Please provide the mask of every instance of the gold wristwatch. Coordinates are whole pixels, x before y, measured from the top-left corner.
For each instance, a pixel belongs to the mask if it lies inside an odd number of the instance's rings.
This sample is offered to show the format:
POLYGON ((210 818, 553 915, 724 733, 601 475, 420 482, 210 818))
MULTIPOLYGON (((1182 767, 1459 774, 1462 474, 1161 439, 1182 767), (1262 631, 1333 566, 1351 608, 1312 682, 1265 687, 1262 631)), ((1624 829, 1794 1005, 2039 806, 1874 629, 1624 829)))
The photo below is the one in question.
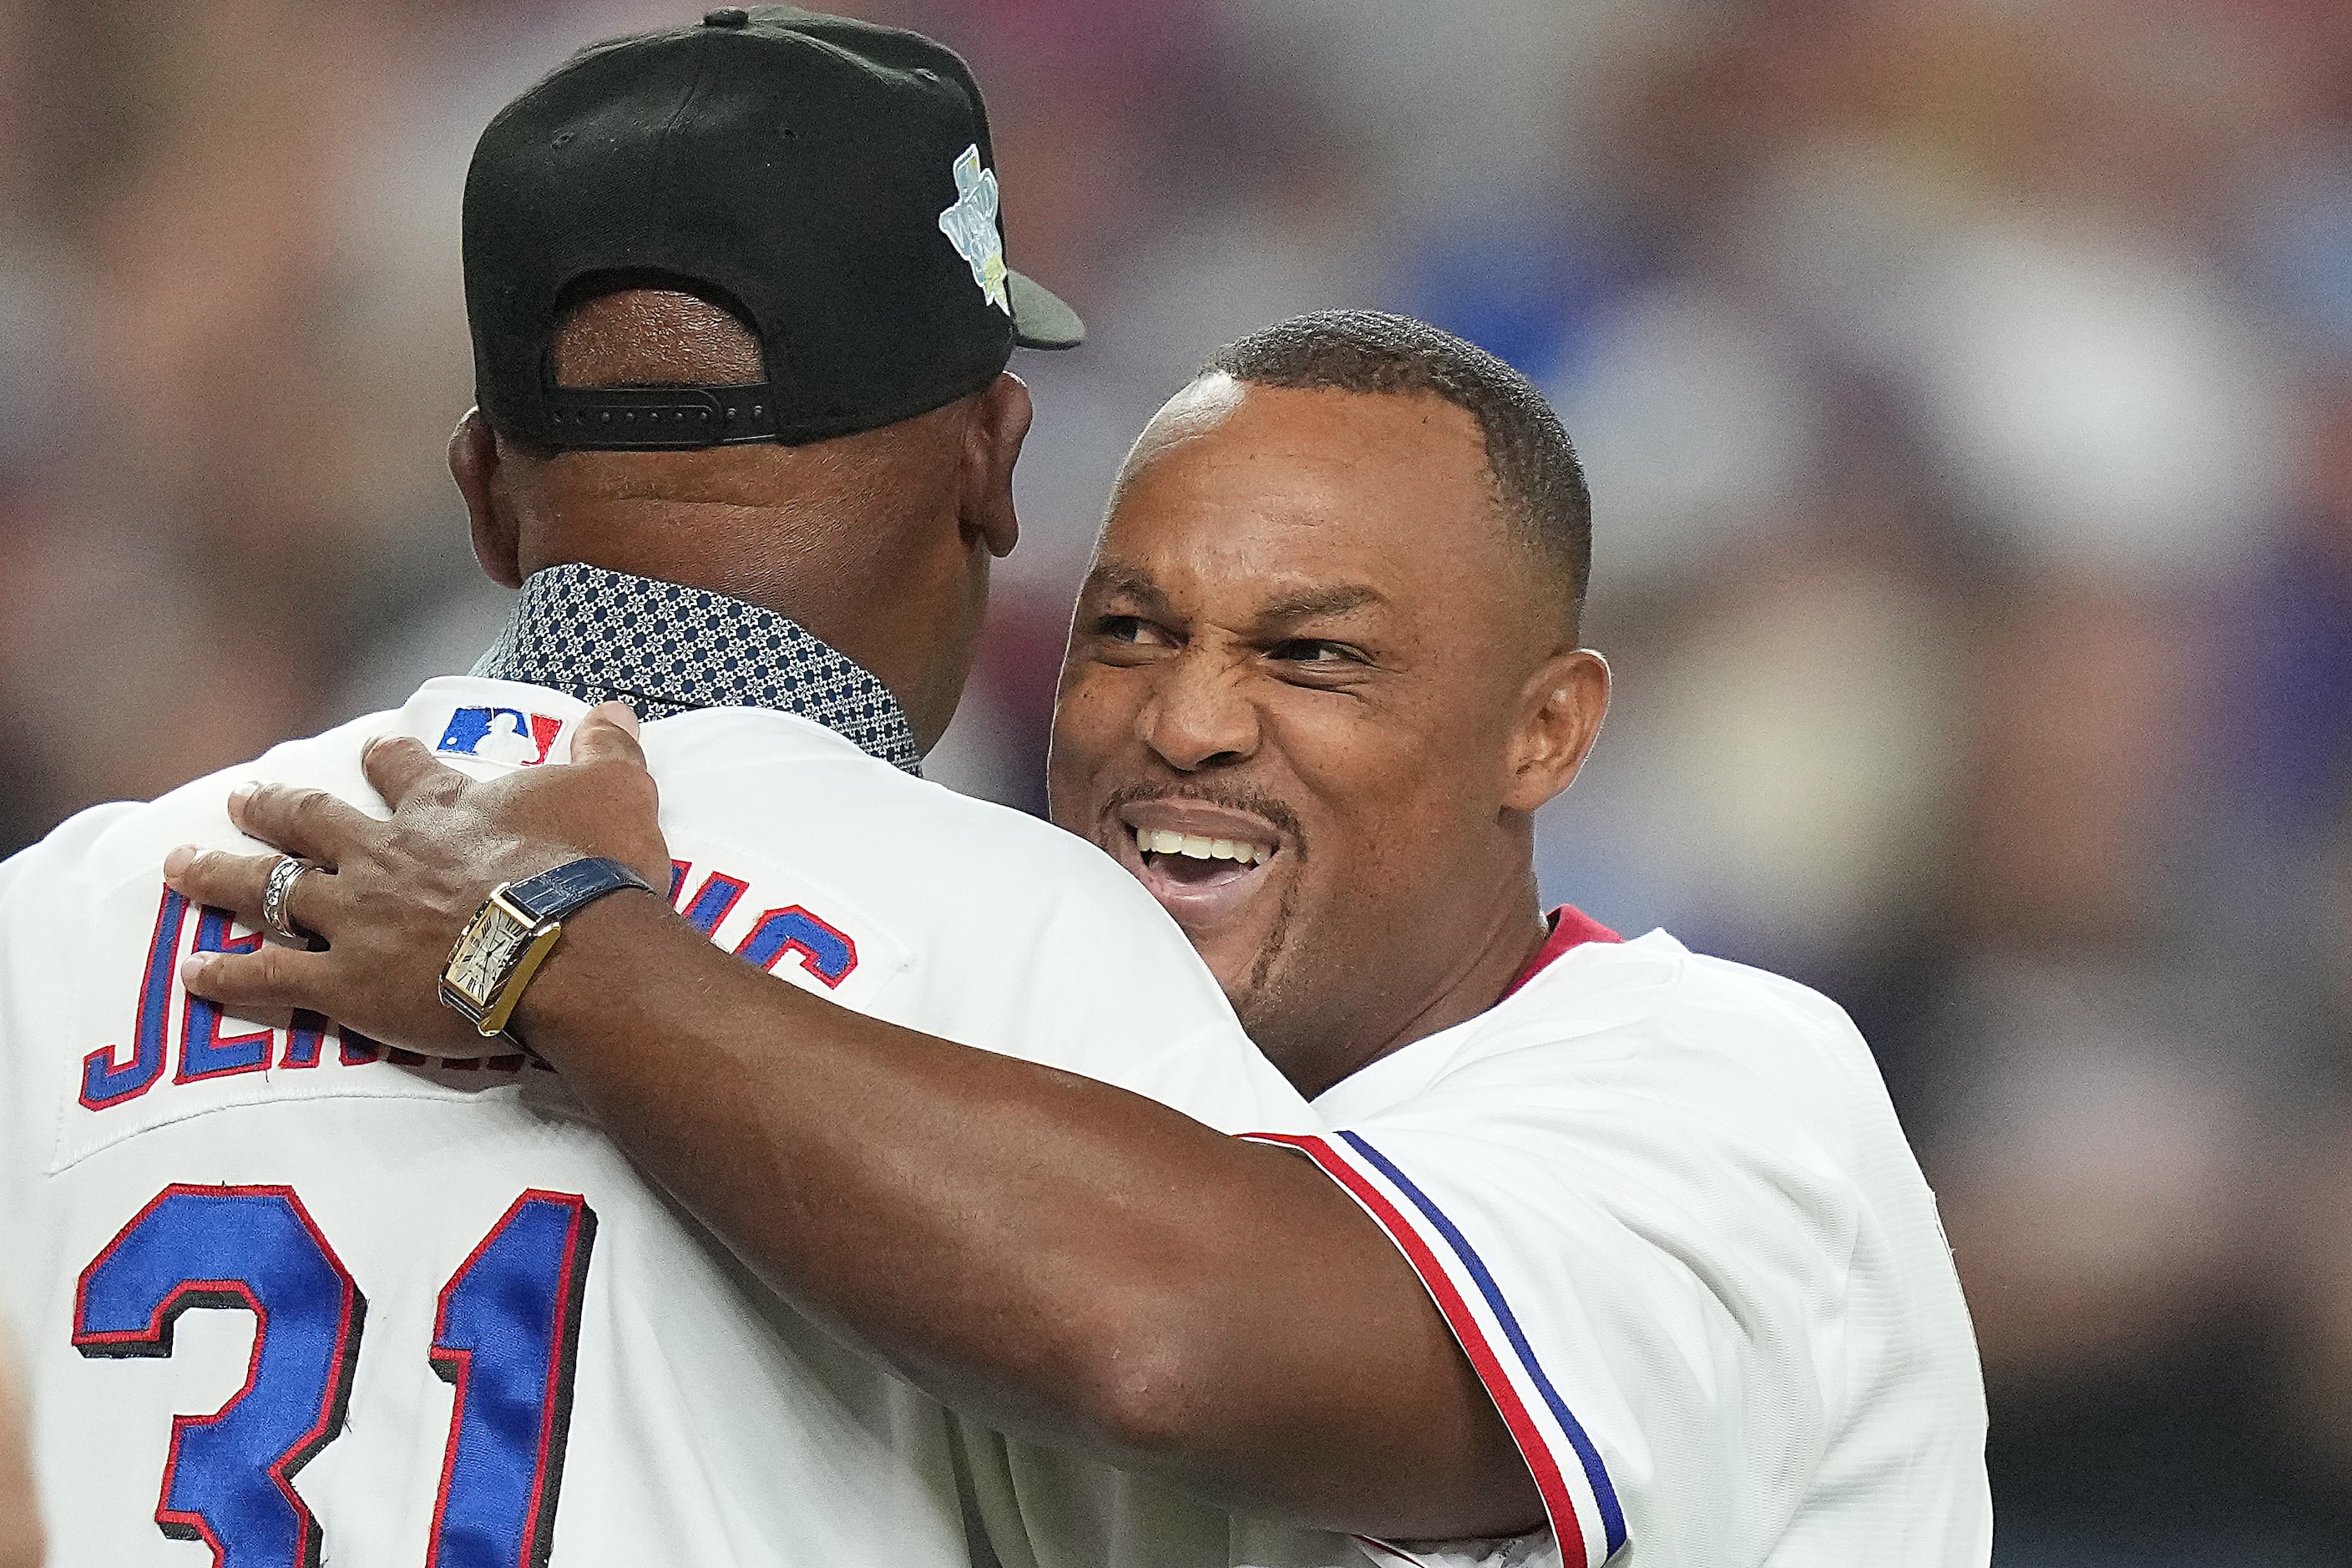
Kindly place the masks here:
POLYGON ((627 889, 652 891, 647 883, 628 867, 605 858, 579 859, 520 881, 501 884, 493 889, 455 945, 438 985, 442 1000, 470 1021, 481 1035, 521 1045, 506 1027, 529 983, 562 935, 562 921, 601 896, 627 889))

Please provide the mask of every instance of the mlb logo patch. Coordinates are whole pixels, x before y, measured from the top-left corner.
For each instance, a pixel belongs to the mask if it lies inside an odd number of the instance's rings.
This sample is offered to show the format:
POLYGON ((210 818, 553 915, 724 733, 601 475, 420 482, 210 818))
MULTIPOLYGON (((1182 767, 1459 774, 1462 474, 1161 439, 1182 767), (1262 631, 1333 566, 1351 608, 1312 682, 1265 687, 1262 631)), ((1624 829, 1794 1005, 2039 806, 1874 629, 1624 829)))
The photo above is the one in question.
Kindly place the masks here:
POLYGON ((560 718, 511 709, 482 706, 457 708, 435 749, 437 752, 475 757, 486 761, 533 766, 544 763, 564 723, 560 718))

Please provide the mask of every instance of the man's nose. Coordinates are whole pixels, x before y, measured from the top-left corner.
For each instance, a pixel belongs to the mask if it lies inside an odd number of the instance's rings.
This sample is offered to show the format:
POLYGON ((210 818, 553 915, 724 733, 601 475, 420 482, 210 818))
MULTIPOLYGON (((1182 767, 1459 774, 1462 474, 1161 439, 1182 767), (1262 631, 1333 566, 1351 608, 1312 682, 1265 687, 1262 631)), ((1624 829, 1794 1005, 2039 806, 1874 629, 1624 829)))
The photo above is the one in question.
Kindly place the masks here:
POLYGON ((1259 714, 1246 694, 1244 674, 1225 661, 1192 655, 1171 660, 1139 717, 1139 738, 1172 768, 1185 773, 1241 763, 1254 753, 1260 741, 1259 714))

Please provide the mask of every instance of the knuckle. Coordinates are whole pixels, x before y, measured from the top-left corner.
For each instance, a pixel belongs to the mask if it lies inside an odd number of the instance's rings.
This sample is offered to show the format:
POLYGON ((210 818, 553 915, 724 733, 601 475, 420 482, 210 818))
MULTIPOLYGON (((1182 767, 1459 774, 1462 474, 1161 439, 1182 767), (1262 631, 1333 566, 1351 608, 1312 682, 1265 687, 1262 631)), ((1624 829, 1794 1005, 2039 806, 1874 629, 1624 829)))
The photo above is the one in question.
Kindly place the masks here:
POLYGON ((247 858, 215 850, 199 851, 183 878, 189 893, 201 902, 219 907, 237 908, 258 900, 259 874, 250 871, 247 858))
POLYGON ((283 814, 289 822, 300 828, 310 829, 323 826, 324 798, 319 792, 312 790, 289 791, 283 805, 283 814))
POLYGON ((283 784, 264 783, 257 786, 248 798, 246 806, 246 815, 249 820, 264 821, 285 816, 290 790, 283 784))
POLYGON ((281 993, 289 989, 299 977, 297 961, 300 955, 294 950, 271 944, 266 944, 257 956, 263 960, 257 967, 256 979, 274 992, 281 993))
POLYGON ((224 988, 229 999, 277 1005, 301 1005, 306 999, 305 973, 298 960, 305 955, 267 942, 254 952, 237 955, 238 963, 224 988))
POLYGON ((195 970, 190 980, 189 990, 224 1005, 236 1006, 248 1000, 250 979, 245 962, 254 956, 247 954, 219 954, 207 957, 195 970))

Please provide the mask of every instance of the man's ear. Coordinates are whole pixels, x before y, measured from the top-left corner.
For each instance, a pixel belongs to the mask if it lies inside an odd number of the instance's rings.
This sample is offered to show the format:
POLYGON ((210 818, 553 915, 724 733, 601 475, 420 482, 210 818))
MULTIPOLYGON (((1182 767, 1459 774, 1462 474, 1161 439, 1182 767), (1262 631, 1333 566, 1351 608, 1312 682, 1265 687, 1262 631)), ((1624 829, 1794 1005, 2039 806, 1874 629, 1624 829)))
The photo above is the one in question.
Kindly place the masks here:
POLYGON ((1509 755, 1504 803, 1507 809, 1531 813, 1570 785, 1599 734, 1608 705, 1612 672, 1603 658, 1592 649, 1577 648, 1557 655, 1546 662, 1523 686, 1519 723, 1509 755))
POLYGON ((468 510, 472 542, 478 559, 488 576, 507 588, 520 588, 522 581, 519 553, 519 528, 499 482, 501 456, 495 433, 478 407, 467 410, 452 435, 447 452, 450 471, 468 510))
POLYGON ((1017 376, 1003 372, 974 401, 965 426, 961 462, 960 522, 967 536, 977 536, 995 558, 1008 555, 1017 543, 1019 530, 1013 492, 1013 474, 1034 414, 1028 389, 1017 376))

